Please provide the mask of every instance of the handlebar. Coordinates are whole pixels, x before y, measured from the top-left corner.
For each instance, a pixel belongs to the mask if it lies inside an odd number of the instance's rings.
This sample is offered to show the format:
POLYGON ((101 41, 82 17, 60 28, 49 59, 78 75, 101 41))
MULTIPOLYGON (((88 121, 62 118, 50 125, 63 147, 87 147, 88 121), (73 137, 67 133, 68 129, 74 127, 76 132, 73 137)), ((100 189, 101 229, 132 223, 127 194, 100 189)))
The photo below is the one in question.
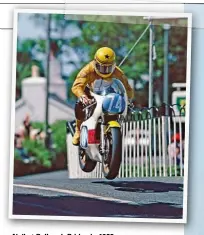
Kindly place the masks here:
MULTIPOLYGON (((97 104, 96 99, 94 102, 88 105, 84 108, 82 110, 84 111, 89 108, 96 104, 97 104)), ((135 112, 134 108, 134 104, 133 103, 129 103, 128 106, 128 108, 132 111, 130 112, 135 112)))
POLYGON ((84 111, 89 108, 96 104, 97 102, 96 101, 92 103, 84 108, 83 107, 83 111, 84 111))
POLYGON ((135 113, 134 106, 134 104, 130 102, 129 101, 128 108, 132 113, 135 113))

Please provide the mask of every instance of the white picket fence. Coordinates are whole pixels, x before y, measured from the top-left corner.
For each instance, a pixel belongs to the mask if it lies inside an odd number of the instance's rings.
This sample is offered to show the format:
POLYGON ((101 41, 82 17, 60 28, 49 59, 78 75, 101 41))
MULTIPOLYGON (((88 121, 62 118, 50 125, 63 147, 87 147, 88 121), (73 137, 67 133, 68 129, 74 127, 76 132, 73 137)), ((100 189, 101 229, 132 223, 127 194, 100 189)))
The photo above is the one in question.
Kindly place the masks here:
MULTIPOLYGON (((182 125, 185 119, 180 116, 175 117, 167 116, 160 116, 143 120, 130 120, 123 123, 122 130, 123 145, 122 160, 118 178, 151 177, 182 177, 184 173, 183 161, 182 159, 178 165, 176 151, 180 151, 179 158, 184 159, 185 154, 184 151, 184 143, 182 139, 183 133, 185 131, 182 125), (176 135, 181 139, 176 142, 175 137, 173 141, 171 137, 176 135)), ((83 172, 80 168, 78 160, 78 147, 72 145, 72 138, 71 134, 67 134, 68 173, 70 178, 103 178, 101 163, 97 163, 97 165, 93 172, 89 173, 83 172)))
POLYGON ((67 136, 67 156, 68 174, 69 178, 103 178, 102 170, 101 165, 103 164, 97 163, 97 164, 94 170, 90 173, 86 173, 82 171, 79 164, 78 153, 78 147, 73 145, 72 144, 72 136, 73 135, 69 134, 67 136))

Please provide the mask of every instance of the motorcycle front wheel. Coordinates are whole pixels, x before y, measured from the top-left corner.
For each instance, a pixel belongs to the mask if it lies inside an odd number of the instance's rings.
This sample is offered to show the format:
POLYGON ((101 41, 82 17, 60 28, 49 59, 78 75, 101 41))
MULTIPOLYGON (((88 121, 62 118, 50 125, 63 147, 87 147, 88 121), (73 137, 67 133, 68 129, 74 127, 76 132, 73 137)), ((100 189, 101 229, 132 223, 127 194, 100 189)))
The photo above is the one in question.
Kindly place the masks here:
POLYGON ((79 147, 79 161, 80 167, 82 170, 83 171, 89 173, 87 172, 91 172, 95 169, 97 162, 90 159, 88 155, 86 154, 85 150, 79 147))
POLYGON ((120 128, 113 127, 109 129, 109 130, 105 137, 105 152, 103 155, 102 165, 104 176, 107 179, 111 180, 117 177, 120 168, 122 156, 122 137, 121 133, 120 128))

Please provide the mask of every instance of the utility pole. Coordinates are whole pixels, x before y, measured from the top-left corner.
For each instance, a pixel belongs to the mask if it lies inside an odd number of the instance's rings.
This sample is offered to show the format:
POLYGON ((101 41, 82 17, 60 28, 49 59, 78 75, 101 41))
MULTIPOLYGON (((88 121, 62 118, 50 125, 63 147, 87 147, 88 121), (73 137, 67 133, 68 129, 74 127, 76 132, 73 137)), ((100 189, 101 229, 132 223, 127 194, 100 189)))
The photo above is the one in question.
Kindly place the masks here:
POLYGON ((148 106, 150 109, 153 105, 153 27, 152 20, 150 17, 150 21, 149 36, 149 99, 148 106))
MULTIPOLYGON (((168 57, 169 49, 169 34, 170 26, 169 24, 165 24, 163 25, 164 33, 164 72, 163 89, 163 102, 166 104, 170 103, 169 102, 169 67, 168 57)), ((168 111, 168 108, 167 109, 168 111)))
MULTIPOLYGON (((165 24, 163 25, 164 33, 164 72, 163 89, 163 103, 167 104, 168 106, 169 102, 169 56, 168 58, 169 50, 169 34, 170 26, 169 24, 165 24)), ((168 129, 167 118, 166 118, 164 120, 164 137, 163 137, 164 144, 166 147, 164 148, 167 148, 168 138, 168 129)), ((167 106, 165 106, 165 117, 166 117, 169 115, 169 107, 167 106)), ((165 174, 167 174, 166 171, 165 174)))
POLYGON ((49 147, 50 140, 49 125, 49 95, 50 77, 50 36, 51 14, 48 14, 47 17, 47 35, 46 52, 46 102, 45 119, 45 131, 46 135, 45 144, 48 149, 49 147))

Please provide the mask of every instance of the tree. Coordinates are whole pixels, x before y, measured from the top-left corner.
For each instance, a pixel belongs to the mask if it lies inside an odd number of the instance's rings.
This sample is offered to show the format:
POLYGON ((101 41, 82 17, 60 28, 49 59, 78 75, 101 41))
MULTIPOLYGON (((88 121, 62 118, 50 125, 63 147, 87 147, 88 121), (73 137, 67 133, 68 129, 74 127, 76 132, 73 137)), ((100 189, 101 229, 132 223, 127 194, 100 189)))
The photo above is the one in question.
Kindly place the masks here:
POLYGON ((16 73, 16 100, 20 98, 21 96, 21 84, 23 80, 24 79, 31 76, 31 69, 32 65, 36 65, 40 68, 40 72, 42 76, 43 74, 43 70, 41 62, 35 59, 32 52, 36 45, 39 44, 39 41, 37 41, 29 39, 29 40, 20 41, 19 39, 17 42, 17 54, 16 73))
MULTIPOLYGON (((117 55, 117 63, 119 64, 124 57, 147 26, 148 21, 144 21, 142 17, 122 16, 70 15, 65 16, 61 14, 52 14, 51 21, 51 34, 52 40, 57 45, 56 50, 56 56, 61 60, 62 66, 68 65, 74 68, 67 74, 62 74, 64 78, 67 78, 69 89, 69 91, 76 76, 80 69, 88 62, 93 59, 95 53, 98 48, 104 46, 108 46, 114 49, 117 55), (67 58, 63 60, 60 58, 66 58, 67 58)), ((138 102, 144 102, 146 96, 148 91, 147 87, 148 83, 143 81, 142 80, 141 75, 148 74, 149 54, 149 34, 147 32, 125 62, 121 67, 129 78, 138 81, 142 81, 145 87, 140 92, 138 98, 138 102), (142 99, 142 93, 144 97, 142 99)), ((187 31, 185 27, 172 27, 170 33, 170 43, 169 52, 178 60, 170 63, 170 82, 185 82, 186 78, 186 53, 187 31)), ((163 22, 160 21, 156 23, 154 30, 155 34, 155 42, 157 54, 157 59, 154 64, 154 72, 155 82, 159 80, 162 84, 163 74, 163 65, 164 61, 163 54, 163 22)), ((30 17, 35 21, 37 27, 42 27, 46 29, 46 14, 35 14, 30 17)), ((45 40, 37 40, 33 43, 29 42, 31 48, 35 48, 35 53, 45 53, 45 40)), ((69 93, 69 99, 73 98, 70 91, 69 93)), ((180 26, 180 19, 175 21, 180 26)), ((160 90, 159 86, 155 86, 160 90)))

